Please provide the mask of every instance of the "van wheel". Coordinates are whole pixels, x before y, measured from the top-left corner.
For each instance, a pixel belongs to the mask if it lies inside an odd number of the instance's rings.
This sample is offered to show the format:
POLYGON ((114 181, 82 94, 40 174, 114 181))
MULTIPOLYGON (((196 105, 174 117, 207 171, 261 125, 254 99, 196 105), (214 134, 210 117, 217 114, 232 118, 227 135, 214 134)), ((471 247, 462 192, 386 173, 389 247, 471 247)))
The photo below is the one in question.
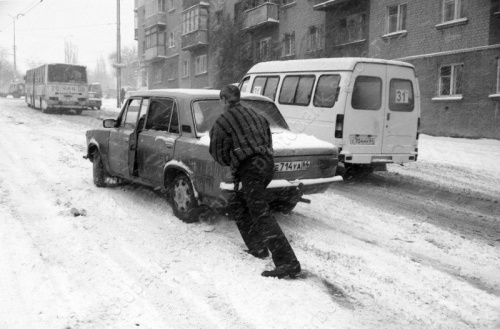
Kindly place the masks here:
POLYGON ((168 194, 174 213, 178 218, 187 223, 192 223, 198 221, 199 205, 197 200, 194 195, 193 187, 191 181, 187 175, 180 173, 173 180, 168 189, 168 194))

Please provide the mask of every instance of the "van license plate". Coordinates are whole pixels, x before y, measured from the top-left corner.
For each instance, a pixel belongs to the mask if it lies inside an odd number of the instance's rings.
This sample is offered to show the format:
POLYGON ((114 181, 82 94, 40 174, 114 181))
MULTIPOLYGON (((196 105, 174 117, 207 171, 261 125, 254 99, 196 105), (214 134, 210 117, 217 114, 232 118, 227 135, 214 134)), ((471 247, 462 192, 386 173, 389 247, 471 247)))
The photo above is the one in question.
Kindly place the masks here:
POLYGON ((298 171, 309 170, 310 166, 310 161, 293 161, 291 162, 279 162, 275 163, 274 171, 278 172, 293 171, 298 171))
POLYGON ((351 136, 350 139, 350 144, 353 145, 375 145, 375 137, 373 136, 351 136))

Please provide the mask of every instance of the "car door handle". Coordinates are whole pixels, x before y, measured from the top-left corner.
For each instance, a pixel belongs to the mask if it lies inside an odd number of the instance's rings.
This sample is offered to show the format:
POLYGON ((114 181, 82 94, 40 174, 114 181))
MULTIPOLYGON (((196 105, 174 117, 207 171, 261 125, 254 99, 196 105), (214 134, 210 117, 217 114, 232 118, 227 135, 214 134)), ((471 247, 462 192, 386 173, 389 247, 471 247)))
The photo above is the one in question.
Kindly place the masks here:
POLYGON ((391 120, 390 119, 390 113, 387 113, 387 121, 391 120))

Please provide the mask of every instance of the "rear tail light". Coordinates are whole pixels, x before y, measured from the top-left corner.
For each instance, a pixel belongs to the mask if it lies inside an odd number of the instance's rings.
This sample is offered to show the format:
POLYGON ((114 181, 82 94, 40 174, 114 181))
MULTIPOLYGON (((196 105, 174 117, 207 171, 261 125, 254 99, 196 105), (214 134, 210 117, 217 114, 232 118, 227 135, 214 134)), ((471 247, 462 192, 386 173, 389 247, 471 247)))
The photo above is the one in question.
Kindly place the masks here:
POLYGON ((337 114, 335 128, 335 138, 342 138, 343 136, 343 131, 344 115, 342 114, 337 114))
POLYGON ((420 123, 420 118, 418 118, 417 125, 417 130, 416 137, 417 141, 419 139, 420 123))
POLYGON ((334 164, 334 160, 332 159, 320 159, 319 162, 319 166, 321 170, 325 170, 331 168, 334 164))

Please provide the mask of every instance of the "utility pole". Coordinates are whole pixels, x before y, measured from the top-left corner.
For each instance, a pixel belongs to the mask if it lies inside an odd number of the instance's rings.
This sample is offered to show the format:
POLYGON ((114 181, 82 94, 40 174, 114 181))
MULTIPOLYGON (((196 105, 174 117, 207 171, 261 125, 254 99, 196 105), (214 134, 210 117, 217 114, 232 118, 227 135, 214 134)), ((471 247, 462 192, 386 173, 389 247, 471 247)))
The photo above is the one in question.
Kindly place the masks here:
POLYGON ((117 107, 120 108, 122 100, 121 97, 121 44, 120 23, 120 0, 117 0, 117 65, 117 107))
POLYGON ((13 18, 13 47, 14 65, 14 79, 18 79, 16 77, 17 70, 16 59, 16 46, 15 27, 15 22, 20 16, 24 16, 25 15, 20 13, 15 16, 8 14, 7 15, 13 18))

